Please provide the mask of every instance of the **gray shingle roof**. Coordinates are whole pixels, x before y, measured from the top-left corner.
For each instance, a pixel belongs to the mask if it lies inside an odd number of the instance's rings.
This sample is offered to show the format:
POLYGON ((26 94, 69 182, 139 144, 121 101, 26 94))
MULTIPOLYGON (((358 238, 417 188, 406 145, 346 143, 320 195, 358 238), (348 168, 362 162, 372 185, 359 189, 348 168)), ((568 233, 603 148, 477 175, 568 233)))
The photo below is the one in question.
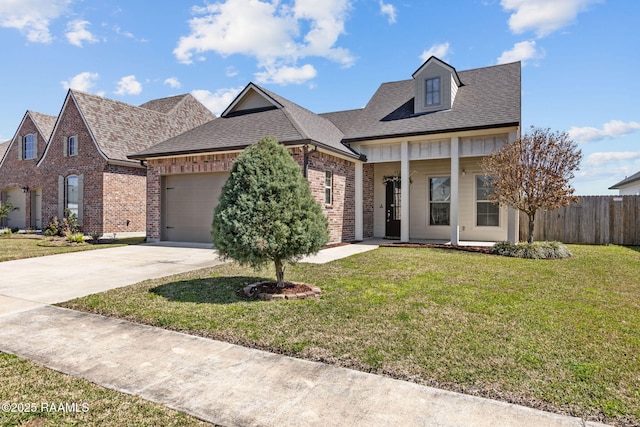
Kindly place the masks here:
POLYGON ((128 160, 127 155, 140 151, 152 145, 165 140, 210 120, 215 117, 212 113, 190 95, 184 95, 151 101, 139 107, 75 90, 70 92, 102 152, 111 160, 128 160), (184 103, 189 115, 179 108, 184 103))
POLYGON ((344 142, 395 136, 435 133, 452 130, 480 128, 519 123, 521 99, 520 62, 458 72, 459 76, 464 86, 459 88, 452 109, 422 114, 414 114, 413 103, 415 93, 413 79, 382 84, 366 106, 361 110, 346 112, 331 113, 324 116, 337 121, 345 134, 344 142))
POLYGON ((159 156, 241 149, 266 136, 273 136, 285 144, 315 142, 334 151, 355 157, 354 152, 345 145, 351 142, 401 136, 428 134, 466 129, 478 129, 519 125, 521 117, 521 67, 520 62, 457 72, 463 85, 458 89, 454 104, 450 110, 415 115, 413 105, 415 93, 413 79, 382 84, 364 108, 320 114, 316 114, 274 93, 251 83, 245 90, 253 86, 274 100, 274 107, 244 112, 244 114, 226 113, 221 118, 136 153, 129 157, 140 159, 159 156), (276 108, 275 103, 283 107, 276 108))
POLYGON ((353 157, 358 157, 355 153, 341 143, 343 134, 332 122, 278 95, 251 83, 247 88, 254 86, 280 104, 282 108, 263 109, 226 115, 182 134, 141 151, 129 157, 134 158, 144 158, 162 155, 181 154, 231 150, 244 148, 267 136, 275 137, 284 144, 315 143, 328 149, 353 157))
POLYGON ((610 187, 608 188, 611 190, 620 189, 620 187, 630 184, 637 181, 640 181, 640 171, 626 178, 621 181, 610 187))

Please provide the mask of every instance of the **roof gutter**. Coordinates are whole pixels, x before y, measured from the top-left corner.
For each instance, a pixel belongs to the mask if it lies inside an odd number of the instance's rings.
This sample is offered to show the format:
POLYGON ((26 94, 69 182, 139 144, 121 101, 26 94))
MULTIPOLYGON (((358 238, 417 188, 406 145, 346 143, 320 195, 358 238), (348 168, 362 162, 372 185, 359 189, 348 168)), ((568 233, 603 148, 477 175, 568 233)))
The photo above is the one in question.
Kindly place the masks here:
POLYGON ((140 162, 133 160, 128 160, 130 161, 124 160, 111 159, 107 160, 108 165, 122 166, 127 167, 140 168, 144 169, 146 167, 142 162, 141 160, 140 162))
MULTIPOLYGON (((216 153, 234 152, 241 151, 248 147, 247 145, 240 146, 213 148, 169 152, 148 154, 135 154, 127 156, 129 159, 136 160, 144 160, 158 158, 163 158, 180 156, 197 155, 216 153)), ((279 141, 286 146, 296 146, 313 145, 316 149, 321 148, 341 156, 343 156, 353 160, 362 160, 362 155, 356 152, 350 153, 340 151, 328 145, 307 139, 306 140, 284 141, 279 141)), ((354 151, 349 147, 344 147, 352 151, 354 151)))
POLYGON ((341 141, 345 144, 348 144, 358 142, 387 139, 403 137, 409 137, 440 134, 457 132, 483 130, 495 128, 505 128, 509 127, 520 126, 520 122, 512 122, 508 123, 477 126, 457 128, 444 129, 429 131, 414 132, 408 133, 390 134, 350 138, 346 138, 341 141))

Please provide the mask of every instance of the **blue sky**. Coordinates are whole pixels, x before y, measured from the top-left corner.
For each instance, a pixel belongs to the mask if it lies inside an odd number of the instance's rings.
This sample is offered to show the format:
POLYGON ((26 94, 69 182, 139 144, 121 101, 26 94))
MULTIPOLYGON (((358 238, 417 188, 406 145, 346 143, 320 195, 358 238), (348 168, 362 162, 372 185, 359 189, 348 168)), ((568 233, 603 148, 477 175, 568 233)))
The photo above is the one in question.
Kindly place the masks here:
POLYGON ((451 0, 444 2, 397 0, 192 0, 170 1, 144 0, 127 1, 99 0, 0 0, 0 51, 4 60, 0 71, 0 142, 12 138, 27 109, 57 116, 69 87, 137 105, 152 99, 190 92, 216 113, 220 113, 248 82, 253 81, 317 113, 362 107, 382 82, 407 79, 433 53, 459 70, 463 70, 522 60, 522 109, 523 131, 532 125, 570 132, 585 156, 573 184, 579 194, 611 194, 607 187, 640 170, 640 28, 640 2, 613 0, 451 0))

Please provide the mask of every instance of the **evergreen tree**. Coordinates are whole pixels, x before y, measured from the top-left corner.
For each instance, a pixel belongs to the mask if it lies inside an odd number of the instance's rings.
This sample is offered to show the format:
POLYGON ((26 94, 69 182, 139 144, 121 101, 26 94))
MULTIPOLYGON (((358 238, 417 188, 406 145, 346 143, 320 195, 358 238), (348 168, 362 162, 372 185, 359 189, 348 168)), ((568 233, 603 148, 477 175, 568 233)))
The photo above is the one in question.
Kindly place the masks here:
POLYGON ((284 287, 284 263, 297 261, 305 255, 316 253, 328 242, 328 222, 322 212, 321 206, 312 196, 309 184, 302 175, 300 168, 285 148, 274 138, 264 138, 243 151, 238 157, 224 186, 214 216, 212 227, 212 239, 221 257, 225 259, 232 259, 243 265, 259 267, 269 262, 274 262, 278 287, 284 287))

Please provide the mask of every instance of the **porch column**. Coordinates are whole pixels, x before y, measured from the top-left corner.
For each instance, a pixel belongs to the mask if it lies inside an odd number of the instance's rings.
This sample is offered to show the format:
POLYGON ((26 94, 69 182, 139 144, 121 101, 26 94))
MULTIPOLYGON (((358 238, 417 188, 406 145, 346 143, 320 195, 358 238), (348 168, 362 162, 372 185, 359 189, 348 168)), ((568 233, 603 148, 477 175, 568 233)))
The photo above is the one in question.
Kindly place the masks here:
POLYGON ((410 183, 409 160, 409 141, 402 141, 401 146, 401 225, 400 242, 409 242, 409 215, 410 183))
POLYGON ((355 240, 359 241, 363 240, 363 163, 358 161, 355 164, 355 240))
POLYGON ((451 189, 450 212, 450 239, 452 245, 459 245, 459 221, 458 217, 459 207, 459 141, 459 137, 451 137, 451 189))

